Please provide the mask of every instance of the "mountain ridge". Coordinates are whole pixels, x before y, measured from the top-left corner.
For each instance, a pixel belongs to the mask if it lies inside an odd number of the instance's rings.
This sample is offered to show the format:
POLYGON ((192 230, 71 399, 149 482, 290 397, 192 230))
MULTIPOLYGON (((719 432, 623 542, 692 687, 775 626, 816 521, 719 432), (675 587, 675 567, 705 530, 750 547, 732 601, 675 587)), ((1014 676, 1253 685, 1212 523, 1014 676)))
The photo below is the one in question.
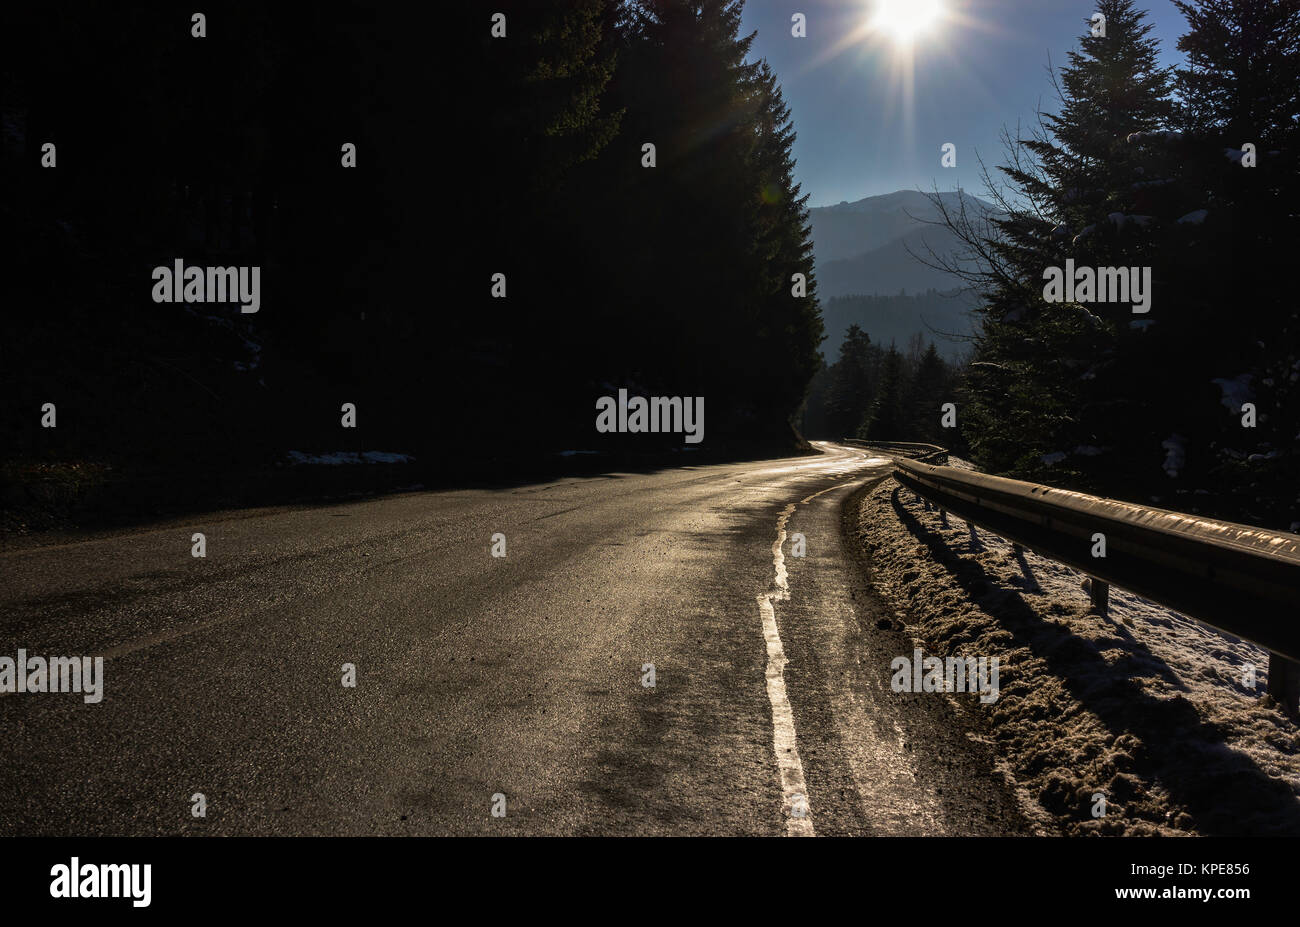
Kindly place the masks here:
MULTIPOLYGON (((971 311, 977 298, 969 292, 951 295, 967 286, 959 277, 921 261, 932 252, 940 258, 952 259, 966 250, 962 242, 939 222, 941 214, 932 197, 954 214, 964 205, 967 212, 986 216, 1000 213, 992 204, 959 190, 935 194, 904 190, 809 209, 818 292, 823 301, 827 338, 821 350, 832 361, 848 325, 857 324, 876 339, 906 341, 914 332, 934 340, 934 329, 968 336, 975 328, 971 311), (936 294, 950 294, 940 301, 933 298, 936 294)), ((966 343, 939 338, 935 343, 943 354, 953 358, 963 351, 966 343)))

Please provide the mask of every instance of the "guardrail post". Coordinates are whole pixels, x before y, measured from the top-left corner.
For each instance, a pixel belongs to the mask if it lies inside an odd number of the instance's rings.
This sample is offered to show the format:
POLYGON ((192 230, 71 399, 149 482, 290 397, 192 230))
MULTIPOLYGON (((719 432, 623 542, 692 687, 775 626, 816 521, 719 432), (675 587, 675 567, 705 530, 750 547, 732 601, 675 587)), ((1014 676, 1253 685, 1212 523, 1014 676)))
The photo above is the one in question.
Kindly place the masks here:
POLYGON ((1292 717, 1296 717, 1300 708, 1300 664, 1276 653, 1270 653, 1268 671, 1268 693, 1281 703, 1285 711, 1292 717))
POLYGON ((1090 598, 1092 610, 1103 617, 1108 616, 1109 583, 1090 575, 1090 598))
POLYGON ((1026 555, 1060 562, 1076 570, 1090 599, 1089 612, 1109 617, 1109 584, 1092 571, 1096 570, 1115 576, 1125 589, 1271 652, 1270 701, 1300 719, 1300 626, 1275 616, 1294 616, 1300 608, 1300 539, 1296 534, 1232 524, 1079 493, 1062 493, 1042 485, 949 468, 941 470, 895 456, 892 473, 900 484, 931 497, 945 535, 950 529, 947 504, 962 521, 1011 542, 1028 589, 1037 584, 1026 555), (1106 556, 1104 541, 1123 551, 1124 568, 1111 569, 1097 558, 1106 556))

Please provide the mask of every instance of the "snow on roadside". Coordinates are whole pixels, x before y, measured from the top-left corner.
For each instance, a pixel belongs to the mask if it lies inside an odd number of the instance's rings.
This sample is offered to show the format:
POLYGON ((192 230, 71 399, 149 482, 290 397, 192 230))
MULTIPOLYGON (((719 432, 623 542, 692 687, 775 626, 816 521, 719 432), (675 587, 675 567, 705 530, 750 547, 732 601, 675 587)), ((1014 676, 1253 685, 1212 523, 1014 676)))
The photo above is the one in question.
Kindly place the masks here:
POLYGON ((1108 619, 1091 612, 1081 573, 1026 551, 1020 561, 1009 543, 980 529, 974 546, 965 523, 950 514, 948 528, 909 491, 889 479, 860 498, 853 525, 878 592, 893 605, 927 654, 999 657, 1001 696, 991 704, 962 701, 988 731, 1031 814, 1067 834, 1180 835, 1193 834, 1300 835, 1300 730, 1265 697, 1267 652, 1113 586, 1108 619), (1106 795, 1106 817, 1093 817, 1098 792, 1106 795), (1251 665, 1257 678, 1253 690, 1244 685, 1251 665))
POLYGON ((288 457, 294 464, 305 465, 322 465, 333 466, 368 463, 410 463, 415 459, 411 456, 399 453, 376 451, 354 452, 340 451, 314 455, 296 451, 288 451, 288 457))

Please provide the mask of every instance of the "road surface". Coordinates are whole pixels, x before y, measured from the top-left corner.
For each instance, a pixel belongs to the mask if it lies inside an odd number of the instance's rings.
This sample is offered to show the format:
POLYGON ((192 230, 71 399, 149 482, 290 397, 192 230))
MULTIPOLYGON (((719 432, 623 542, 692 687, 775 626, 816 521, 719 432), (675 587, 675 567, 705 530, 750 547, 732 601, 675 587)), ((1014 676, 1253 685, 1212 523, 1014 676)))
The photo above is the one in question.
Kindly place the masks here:
POLYGON ((224 512, 82 541, 0 554, 0 656, 104 656, 103 700, 90 705, 77 693, 0 694, 0 834, 128 835, 145 834, 619 834, 832 835, 1021 833, 1028 829, 986 746, 944 695, 891 693, 888 663, 913 645, 872 594, 840 531, 844 501, 855 489, 887 476, 888 462, 846 446, 820 445, 821 456, 567 479, 524 487, 409 493, 347 504, 224 512), (192 533, 206 536, 206 558, 192 557, 192 533), (505 535, 505 557, 490 554, 497 533, 505 535), (795 533, 806 538, 806 557, 794 556, 795 533), (344 686, 345 663, 355 667, 355 686, 344 686))

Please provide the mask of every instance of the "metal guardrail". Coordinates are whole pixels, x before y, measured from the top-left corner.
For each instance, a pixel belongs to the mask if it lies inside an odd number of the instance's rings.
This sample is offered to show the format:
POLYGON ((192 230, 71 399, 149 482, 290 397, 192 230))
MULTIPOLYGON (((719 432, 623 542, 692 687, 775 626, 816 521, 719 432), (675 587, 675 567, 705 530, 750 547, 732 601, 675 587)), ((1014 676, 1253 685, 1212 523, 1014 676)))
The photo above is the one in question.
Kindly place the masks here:
POLYGON ((858 447, 910 454, 914 459, 946 465, 948 461, 948 451, 938 446, 929 444, 905 442, 872 442, 855 439, 844 439, 842 443, 858 447))
POLYGON ((927 458, 936 457, 934 446, 891 444, 855 441, 855 445, 897 451, 893 473, 898 482, 938 508, 945 519, 948 512, 1021 546, 1089 574, 1093 606, 1105 614, 1110 583, 1114 584, 1270 651, 1268 691, 1295 715, 1300 696, 1300 536, 1112 500, 1076 492, 908 459, 923 451, 927 458))

